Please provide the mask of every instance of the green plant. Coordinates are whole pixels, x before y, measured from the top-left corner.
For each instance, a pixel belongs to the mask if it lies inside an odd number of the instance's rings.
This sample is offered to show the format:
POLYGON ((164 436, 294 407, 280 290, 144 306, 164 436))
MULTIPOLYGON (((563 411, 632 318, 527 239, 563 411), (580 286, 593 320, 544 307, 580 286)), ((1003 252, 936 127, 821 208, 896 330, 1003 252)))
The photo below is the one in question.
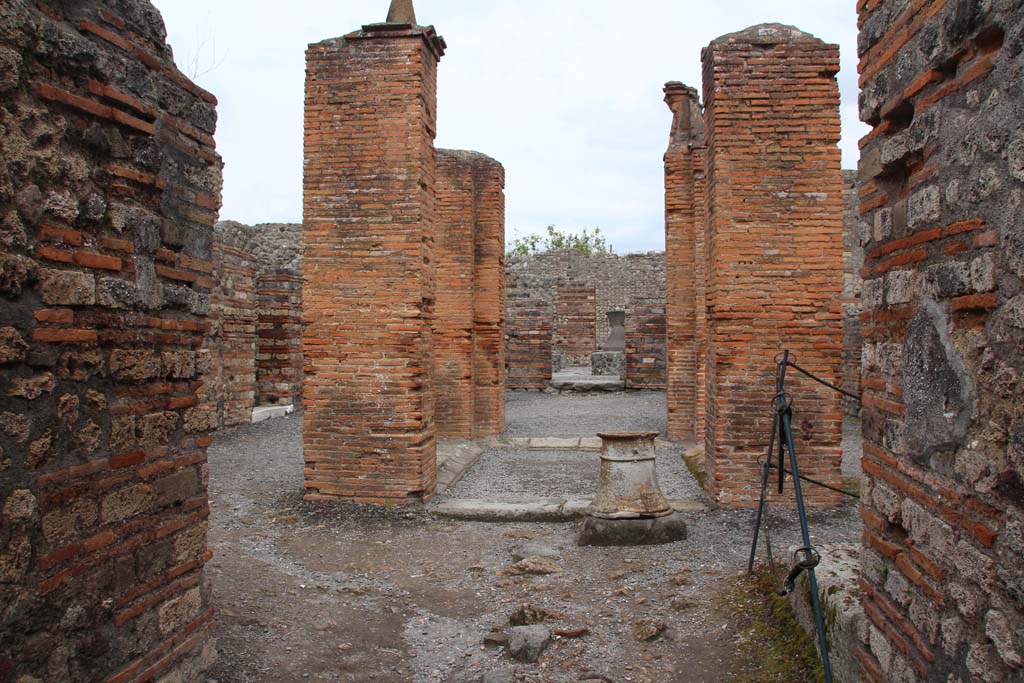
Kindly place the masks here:
POLYGON ((534 233, 516 236, 512 241, 507 250, 507 256, 528 256, 551 251, 566 250, 573 250, 588 255, 613 253, 613 248, 608 244, 599 227, 595 227, 592 231, 586 228, 577 233, 559 231, 554 225, 548 225, 545 236, 534 233))

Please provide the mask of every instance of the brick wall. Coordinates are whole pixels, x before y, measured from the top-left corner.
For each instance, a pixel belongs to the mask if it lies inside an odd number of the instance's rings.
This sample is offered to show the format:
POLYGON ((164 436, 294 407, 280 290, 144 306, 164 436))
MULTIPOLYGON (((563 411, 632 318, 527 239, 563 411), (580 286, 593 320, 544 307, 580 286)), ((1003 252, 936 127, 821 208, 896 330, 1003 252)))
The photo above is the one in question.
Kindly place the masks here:
POLYGON ((669 146, 665 155, 666 233, 665 278, 666 305, 668 434, 670 438, 690 442, 696 441, 703 434, 705 413, 704 367, 706 358, 706 315, 705 190, 703 132, 703 120, 696 90, 677 82, 669 82, 665 88, 665 101, 674 114, 669 146))
POLYGON ((202 569, 206 561, 206 449, 215 417, 199 396, 209 366, 201 353, 214 271, 210 240, 220 200, 221 162, 214 148, 215 98, 191 83, 175 67, 159 13, 144 0, 55 2, 6 1, 0 14, 0 95, 4 125, 0 129, 0 414, 0 677, 4 681, 102 681, 201 680, 215 653, 206 636, 213 617, 202 569))
POLYGON ((221 223, 216 226, 213 244, 214 286, 210 299, 210 330, 205 346, 212 362, 213 380, 210 384, 211 398, 216 406, 219 425, 223 427, 250 423, 256 396, 256 378, 257 322, 260 307, 257 292, 257 265, 252 254, 247 233, 233 230, 231 225, 221 223))
MULTIPOLYGON (((708 198, 708 260, 707 465, 712 494, 720 504, 748 507, 757 503, 758 458, 763 452, 770 429, 775 355, 787 347, 803 367, 832 382, 838 382, 842 347, 842 195, 839 141, 838 49, 789 26, 763 25, 717 39, 703 52, 708 198)), ((841 406, 837 394, 794 377, 789 386, 796 400, 795 434, 804 474, 835 485, 840 483, 841 406)), ((813 486, 805 492, 811 505, 837 505, 838 495, 813 486)))
POLYGON ((870 636, 860 655, 867 681, 973 682, 1021 680, 1024 648, 1024 428, 1020 406, 1024 404, 1024 215, 1024 137, 1019 126, 1024 108, 1024 8, 1019 1, 976 3, 938 1, 907 3, 885 0, 860 4, 861 118, 874 128, 862 142, 860 212, 867 225, 863 293, 864 470, 867 477, 862 585, 870 636))
POLYGON ((666 389, 666 317, 664 304, 659 300, 638 300, 626 314, 625 344, 625 381, 627 389, 662 390, 666 389))
POLYGON ((434 340, 437 435, 442 437, 471 438, 501 433, 504 428, 504 210, 504 171, 499 163, 483 155, 471 152, 438 150, 437 175, 437 228, 436 232, 437 296, 434 340))
POLYGON ((596 343, 596 290, 594 286, 572 280, 562 280, 557 284, 555 304, 555 321, 553 347, 565 354, 565 363, 570 366, 590 365, 590 355, 600 346, 596 343))
POLYGON ((303 382, 302 333, 302 261, 303 241, 302 224, 259 224, 249 229, 252 253, 257 265, 257 287, 258 301, 256 369, 257 373, 257 405, 293 405, 301 402, 303 382))
POLYGON ((304 249, 304 445, 307 498, 382 503, 429 499, 436 480, 433 388, 430 377, 433 367, 435 185, 436 69, 445 45, 430 27, 390 24, 369 26, 347 36, 311 45, 308 49, 305 116, 304 249))
MULTIPOLYGON (((843 344, 841 378, 843 388, 855 394, 861 393, 861 360, 863 340, 863 328, 861 320, 861 293, 863 281, 861 276, 864 260, 864 249, 862 241, 864 234, 863 225, 860 220, 858 208, 856 171, 843 171, 844 237, 843 257, 844 265, 844 279, 842 295, 843 319, 843 344)), ((842 398, 844 412, 848 415, 857 417, 860 413, 860 404, 853 399, 842 398)))
POLYGON ((518 287, 510 287, 506 295, 506 346, 507 388, 512 389, 544 390, 550 386, 552 372, 553 306, 549 299, 534 295, 535 290, 527 285, 528 280, 517 280, 518 287))
POLYGON ((219 406, 222 426, 249 422, 252 408, 258 405, 289 405, 301 401, 303 380, 302 345, 302 224, 264 224, 249 226, 232 221, 222 221, 217 224, 214 238, 215 284, 211 299, 211 332, 206 345, 217 373, 209 391, 219 406), (227 314, 232 331, 225 337, 221 319, 227 314), (223 373, 226 352, 234 372, 223 373), (226 410, 224 403, 226 393, 234 396, 226 410))

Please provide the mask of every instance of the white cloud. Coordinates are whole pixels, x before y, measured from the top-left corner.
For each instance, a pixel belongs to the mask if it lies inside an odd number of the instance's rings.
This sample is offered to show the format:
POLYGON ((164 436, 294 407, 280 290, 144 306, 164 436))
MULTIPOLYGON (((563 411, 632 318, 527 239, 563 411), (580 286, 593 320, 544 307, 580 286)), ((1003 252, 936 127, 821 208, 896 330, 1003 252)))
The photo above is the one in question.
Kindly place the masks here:
MULTIPOLYGON (((867 130, 857 122, 856 19, 853 0, 733 0, 722 6, 691 0, 532 0, 500 3, 463 0, 415 0, 419 22, 434 24, 450 45, 439 71, 438 147, 476 150, 497 158, 507 169, 507 231, 535 232, 552 223, 564 229, 600 226, 619 252, 664 248, 662 156, 667 144, 670 115, 662 100, 662 85, 670 79, 700 87, 700 50, 717 36, 769 21, 791 24, 842 47, 843 140, 844 168, 856 167, 858 139, 867 130)), ((163 14, 180 66, 198 61, 198 82, 220 97, 217 145, 226 162, 223 217, 250 223, 301 220, 304 54, 307 44, 346 33, 385 18, 389 0, 308 0, 286 4, 263 0, 153 0, 163 14)))

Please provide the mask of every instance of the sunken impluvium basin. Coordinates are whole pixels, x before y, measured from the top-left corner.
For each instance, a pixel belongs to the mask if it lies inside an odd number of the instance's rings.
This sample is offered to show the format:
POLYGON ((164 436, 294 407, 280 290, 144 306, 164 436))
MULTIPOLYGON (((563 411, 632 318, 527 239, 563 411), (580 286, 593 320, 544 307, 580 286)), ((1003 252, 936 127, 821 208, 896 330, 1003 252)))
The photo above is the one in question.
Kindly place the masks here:
POLYGON ((587 510, 587 515, 580 527, 577 543, 584 546, 647 545, 667 543, 685 539, 688 530, 681 516, 675 512, 662 492, 657 479, 655 446, 656 432, 620 432, 598 434, 602 441, 600 473, 597 493, 587 510))

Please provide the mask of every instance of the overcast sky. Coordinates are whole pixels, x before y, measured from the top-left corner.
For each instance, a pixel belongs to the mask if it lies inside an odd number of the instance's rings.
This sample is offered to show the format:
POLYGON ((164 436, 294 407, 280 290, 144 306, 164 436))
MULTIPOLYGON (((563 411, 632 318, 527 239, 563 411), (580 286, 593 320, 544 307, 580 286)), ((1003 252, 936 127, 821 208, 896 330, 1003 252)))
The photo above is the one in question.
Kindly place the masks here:
MULTIPOLYGON (((664 82, 677 79, 700 89, 700 49, 718 36, 764 22, 785 22, 842 47, 843 168, 856 168, 858 139, 868 130, 857 121, 855 0, 509 0, 415 0, 418 23, 434 25, 450 46, 439 69, 439 113, 437 147, 482 151, 504 163, 507 176, 507 236, 541 231, 550 223, 567 230, 599 226, 619 253, 663 249, 663 157, 672 118, 661 93, 664 82)), ((304 52, 307 45, 386 19, 388 0, 153 0, 163 13, 179 67, 220 98, 217 146, 225 161, 224 205, 220 217, 248 223, 301 222, 304 52)))

